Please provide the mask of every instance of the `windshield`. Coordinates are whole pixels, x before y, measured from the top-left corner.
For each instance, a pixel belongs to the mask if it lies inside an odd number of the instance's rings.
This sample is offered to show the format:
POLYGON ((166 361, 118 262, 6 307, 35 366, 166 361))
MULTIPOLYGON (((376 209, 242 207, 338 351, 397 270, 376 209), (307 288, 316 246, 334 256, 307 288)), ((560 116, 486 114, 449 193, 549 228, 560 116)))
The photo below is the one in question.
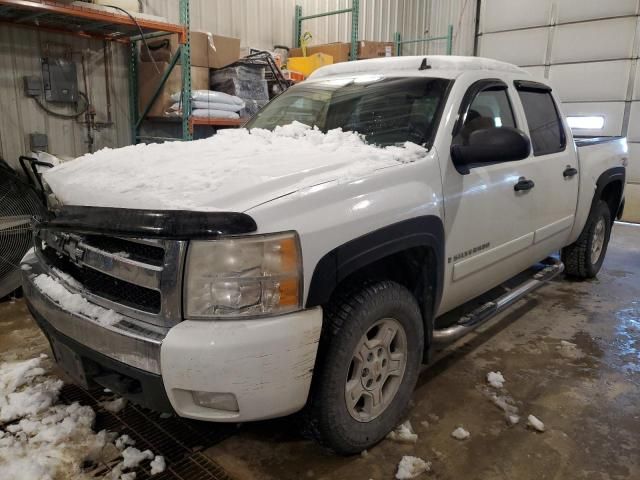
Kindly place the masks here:
POLYGON ((431 147, 450 81, 445 79, 418 77, 395 77, 391 78, 364 76, 363 77, 332 79, 315 82, 304 82, 290 88, 260 111, 245 127, 250 128, 261 128, 270 130, 297 121, 310 126, 316 126, 324 132, 340 127, 345 131, 355 131, 365 136, 367 142, 381 146, 409 142, 431 147))

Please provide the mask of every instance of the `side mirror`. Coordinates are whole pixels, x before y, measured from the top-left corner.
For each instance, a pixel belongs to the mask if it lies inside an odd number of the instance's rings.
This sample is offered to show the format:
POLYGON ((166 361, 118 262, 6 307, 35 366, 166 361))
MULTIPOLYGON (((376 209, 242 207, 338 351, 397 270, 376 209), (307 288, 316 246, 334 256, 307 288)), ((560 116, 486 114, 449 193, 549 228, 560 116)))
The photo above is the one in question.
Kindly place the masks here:
POLYGON ((465 165, 483 163, 491 163, 520 160, 527 158, 531 150, 531 146, 529 138, 521 131, 515 128, 509 127, 493 127, 474 131, 470 134, 468 143, 464 145, 451 145, 451 155, 454 162, 458 165, 465 165))

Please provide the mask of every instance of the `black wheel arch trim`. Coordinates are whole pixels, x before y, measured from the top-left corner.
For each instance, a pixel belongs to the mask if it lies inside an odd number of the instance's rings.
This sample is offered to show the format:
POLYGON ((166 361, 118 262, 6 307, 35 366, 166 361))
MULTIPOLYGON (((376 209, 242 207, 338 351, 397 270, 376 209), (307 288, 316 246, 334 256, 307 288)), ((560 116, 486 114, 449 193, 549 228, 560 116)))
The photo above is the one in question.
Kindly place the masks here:
POLYGON ((386 226, 349 241, 335 248, 323 256, 317 264, 312 276, 306 303, 307 308, 325 304, 330 299, 332 294, 339 283, 350 275, 375 262, 389 256, 414 247, 428 247, 435 253, 436 275, 437 280, 434 291, 432 319, 437 311, 442 295, 442 289, 444 281, 445 252, 444 231, 442 220, 438 216, 428 215, 413 218, 386 226))
MULTIPOLYGON (((626 178, 626 171, 625 167, 620 166, 618 167, 613 167, 606 170, 599 176, 596 182, 596 190, 594 194, 591 207, 593 209, 602 196, 602 194, 606 186, 614 182, 619 181, 621 182, 622 188, 620 199, 620 204, 616 206, 616 215, 624 199, 624 189, 626 178)), ((613 213, 612 220, 617 216, 613 213)))

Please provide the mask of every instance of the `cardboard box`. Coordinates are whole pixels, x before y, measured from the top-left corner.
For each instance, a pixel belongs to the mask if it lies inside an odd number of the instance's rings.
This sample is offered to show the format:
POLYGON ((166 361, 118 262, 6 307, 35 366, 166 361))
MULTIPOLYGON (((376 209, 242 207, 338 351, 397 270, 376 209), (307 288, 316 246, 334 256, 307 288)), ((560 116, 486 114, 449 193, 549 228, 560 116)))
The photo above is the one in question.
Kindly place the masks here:
MULTIPOLYGON (((191 66, 201 67, 221 68, 240 59, 240 39, 215 35, 205 32, 190 30, 191 66)), ((178 34, 165 35, 148 41, 149 50, 141 43, 140 61, 145 62, 151 62, 152 57, 157 62, 169 62, 179 47, 178 34)))
MULTIPOLYGON (((152 96, 153 92, 160 81, 169 64, 168 62, 157 62, 156 64, 161 73, 158 73, 151 62, 140 62, 138 65, 138 82, 139 114, 146 105, 152 96)), ((182 87, 182 66, 176 66, 170 74, 164 86, 153 105, 148 115, 157 117, 166 116, 166 112, 173 103, 170 97, 175 92, 181 91, 182 87)), ((209 85, 209 69, 206 67, 191 67, 192 86, 192 90, 207 90, 209 85)))
MULTIPOLYGON (((349 60, 351 44, 349 43, 337 42, 335 43, 325 44, 307 47, 307 57, 319 53, 323 53, 333 57, 333 63, 345 62, 349 60)), ((301 57, 303 56, 301 48, 292 48, 289 52, 289 57, 301 57)))
POLYGON ((208 66, 211 68, 222 68, 236 61, 240 58, 240 39, 231 37, 226 37, 214 34, 212 37, 215 50, 216 51, 210 50, 208 56, 208 66))
POLYGON ((393 42, 358 41, 358 59, 365 59, 385 57, 390 57, 395 55, 395 47, 393 42))

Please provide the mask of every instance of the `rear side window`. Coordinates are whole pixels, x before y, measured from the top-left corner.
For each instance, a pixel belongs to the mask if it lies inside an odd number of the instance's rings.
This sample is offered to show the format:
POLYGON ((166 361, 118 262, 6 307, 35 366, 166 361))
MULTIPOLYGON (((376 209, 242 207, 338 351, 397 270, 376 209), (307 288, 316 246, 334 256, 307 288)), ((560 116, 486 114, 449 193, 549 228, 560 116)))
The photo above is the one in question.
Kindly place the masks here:
POLYGON ((534 156, 546 155, 562 151, 566 148, 566 138, 555 103, 551 95, 550 91, 529 89, 519 89, 519 93, 529 128, 534 156))

